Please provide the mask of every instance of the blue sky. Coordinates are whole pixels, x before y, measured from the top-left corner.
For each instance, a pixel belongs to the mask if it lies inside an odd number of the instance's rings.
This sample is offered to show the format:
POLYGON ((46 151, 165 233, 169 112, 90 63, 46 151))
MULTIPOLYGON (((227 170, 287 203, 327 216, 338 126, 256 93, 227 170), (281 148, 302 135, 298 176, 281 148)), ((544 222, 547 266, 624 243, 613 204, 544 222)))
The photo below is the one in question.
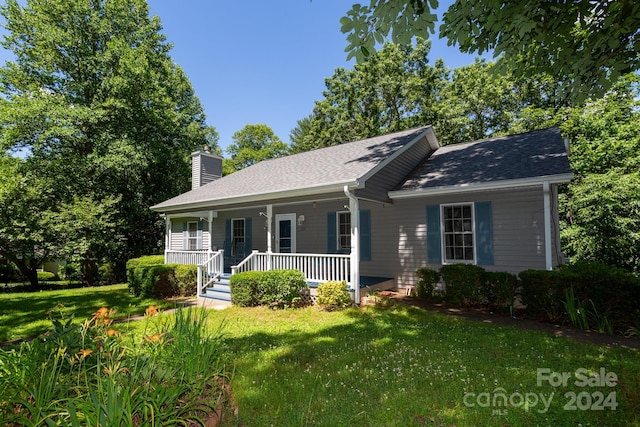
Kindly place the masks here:
MULTIPOLYGON (((348 11, 353 2, 333 0, 274 0, 270 1, 174 0, 148 0, 151 15, 158 15, 164 27, 163 32, 173 47, 170 53, 174 61, 185 70, 205 111, 208 124, 214 126, 220 134, 220 145, 223 149, 231 143, 233 133, 250 124, 265 123, 285 142, 289 143, 289 134, 299 120, 311 114, 315 101, 321 99, 325 80, 339 67, 351 68, 353 64, 346 61, 346 38, 340 31, 339 19, 348 11)), ((457 47, 447 47, 446 42, 434 36, 430 62, 443 57, 447 66, 452 68, 473 63, 474 56, 460 53, 457 47)), ((4 62, 10 55, 0 48, 0 62, 4 62)), ((441 9, 445 10, 452 0, 441 1, 441 9)))

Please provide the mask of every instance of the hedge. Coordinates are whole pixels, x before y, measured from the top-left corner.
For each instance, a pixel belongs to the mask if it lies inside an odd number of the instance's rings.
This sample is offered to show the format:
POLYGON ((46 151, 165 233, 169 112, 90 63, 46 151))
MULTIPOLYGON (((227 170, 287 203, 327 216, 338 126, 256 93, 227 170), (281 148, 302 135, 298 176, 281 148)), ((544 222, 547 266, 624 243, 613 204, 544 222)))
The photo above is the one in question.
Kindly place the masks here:
POLYGON ((164 264, 164 255, 153 255, 130 259, 127 263, 127 279, 130 293, 136 296, 152 297, 157 298, 165 298, 177 296, 191 296, 196 294, 197 280, 197 265, 164 264))
POLYGON ((233 304, 245 307, 265 305, 275 308, 284 308, 296 306, 301 300, 300 292, 308 286, 303 273, 298 270, 273 270, 263 272, 254 271, 235 274, 230 279, 230 286, 232 302, 233 304))

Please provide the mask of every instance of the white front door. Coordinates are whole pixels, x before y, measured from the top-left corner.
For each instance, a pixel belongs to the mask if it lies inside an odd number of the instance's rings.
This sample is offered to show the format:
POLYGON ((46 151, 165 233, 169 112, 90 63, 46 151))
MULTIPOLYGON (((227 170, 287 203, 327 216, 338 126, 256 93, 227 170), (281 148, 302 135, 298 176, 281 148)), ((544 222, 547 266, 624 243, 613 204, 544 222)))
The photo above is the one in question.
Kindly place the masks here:
POLYGON ((283 253, 296 253, 296 213, 290 213, 288 214, 276 214, 275 225, 276 223, 275 233, 276 239, 275 243, 276 252, 283 253))

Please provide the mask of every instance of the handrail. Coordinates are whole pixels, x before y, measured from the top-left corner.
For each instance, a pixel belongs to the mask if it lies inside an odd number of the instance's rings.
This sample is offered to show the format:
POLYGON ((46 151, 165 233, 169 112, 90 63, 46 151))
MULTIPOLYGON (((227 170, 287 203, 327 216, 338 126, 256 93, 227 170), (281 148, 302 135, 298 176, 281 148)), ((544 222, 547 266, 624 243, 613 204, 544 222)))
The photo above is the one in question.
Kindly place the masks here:
POLYGON ((260 253, 258 252, 260 251, 255 250, 248 256, 238 264, 234 266, 231 266, 231 275, 236 274, 240 272, 253 270, 255 269, 247 265, 252 264, 253 264, 253 258, 260 253))
POLYGON ((203 264, 198 264, 197 271, 197 296, 202 295, 207 286, 214 281, 222 274, 224 267, 224 250, 220 250, 212 253, 211 257, 206 260, 203 264))

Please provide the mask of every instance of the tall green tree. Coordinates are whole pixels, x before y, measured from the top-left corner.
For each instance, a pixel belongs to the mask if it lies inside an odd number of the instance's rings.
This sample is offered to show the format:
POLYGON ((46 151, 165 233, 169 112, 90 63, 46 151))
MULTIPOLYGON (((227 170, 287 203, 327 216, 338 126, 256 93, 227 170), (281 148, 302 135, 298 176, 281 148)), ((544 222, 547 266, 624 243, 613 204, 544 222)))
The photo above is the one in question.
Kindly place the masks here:
MULTIPOLYGON (((583 100, 588 96, 599 97, 618 80, 620 76, 640 68, 640 3, 634 0, 596 1, 585 0, 536 2, 517 0, 488 1, 484 0, 456 0, 444 14, 439 36, 448 38, 449 45, 457 45, 466 53, 493 51, 495 56, 501 56, 513 64, 518 77, 531 77, 541 74, 547 74, 567 81, 574 99, 583 100)), ((362 62, 389 36, 393 43, 410 44, 413 36, 424 37, 434 33, 437 16, 433 13, 440 3, 436 0, 408 0, 402 1, 370 0, 367 5, 355 4, 341 20, 342 30, 347 36, 349 58, 355 57, 362 62)))
POLYGON ((564 132, 571 140, 571 154, 570 159, 575 178, 567 187, 561 199, 563 212, 562 243, 569 256, 576 260, 597 261, 618 266, 640 274, 640 173, 640 94, 637 75, 633 74, 624 78, 604 98, 588 102, 585 107, 574 109, 563 127, 564 132))
POLYGON ((0 9, 9 32, 1 44, 16 57, 0 69, 0 92, 2 99, 0 110, 0 150, 27 150, 26 166, 32 173, 54 183, 56 196, 60 202, 72 202, 74 198, 117 199, 115 221, 122 226, 123 242, 110 256, 122 265, 129 257, 158 251, 161 247, 163 227, 156 215, 148 210, 148 206, 189 189, 189 153, 207 143, 216 142, 215 135, 206 125, 203 110, 184 72, 171 59, 158 17, 151 18, 145 0, 70 0, 63 2, 43 0, 29 0, 25 3, 9 0, 0 9))
POLYGON ((430 49, 430 41, 418 40, 415 47, 389 44, 362 63, 356 64, 352 70, 337 68, 332 77, 325 80, 324 99, 316 102, 313 112, 308 122, 299 123, 298 128, 291 132, 297 137, 292 140, 292 150, 296 152, 333 145, 436 122, 439 116, 433 107, 440 96, 449 71, 439 59, 434 66, 429 65, 427 57, 430 49))
POLYGON ((232 137, 233 142, 228 146, 226 151, 230 155, 230 159, 224 164, 225 169, 225 174, 231 173, 242 169, 264 160, 279 157, 287 154, 288 148, 286 144, 282 142, 270 127, 264 124, 248 124, 242 129, 234 133, 232 137))

